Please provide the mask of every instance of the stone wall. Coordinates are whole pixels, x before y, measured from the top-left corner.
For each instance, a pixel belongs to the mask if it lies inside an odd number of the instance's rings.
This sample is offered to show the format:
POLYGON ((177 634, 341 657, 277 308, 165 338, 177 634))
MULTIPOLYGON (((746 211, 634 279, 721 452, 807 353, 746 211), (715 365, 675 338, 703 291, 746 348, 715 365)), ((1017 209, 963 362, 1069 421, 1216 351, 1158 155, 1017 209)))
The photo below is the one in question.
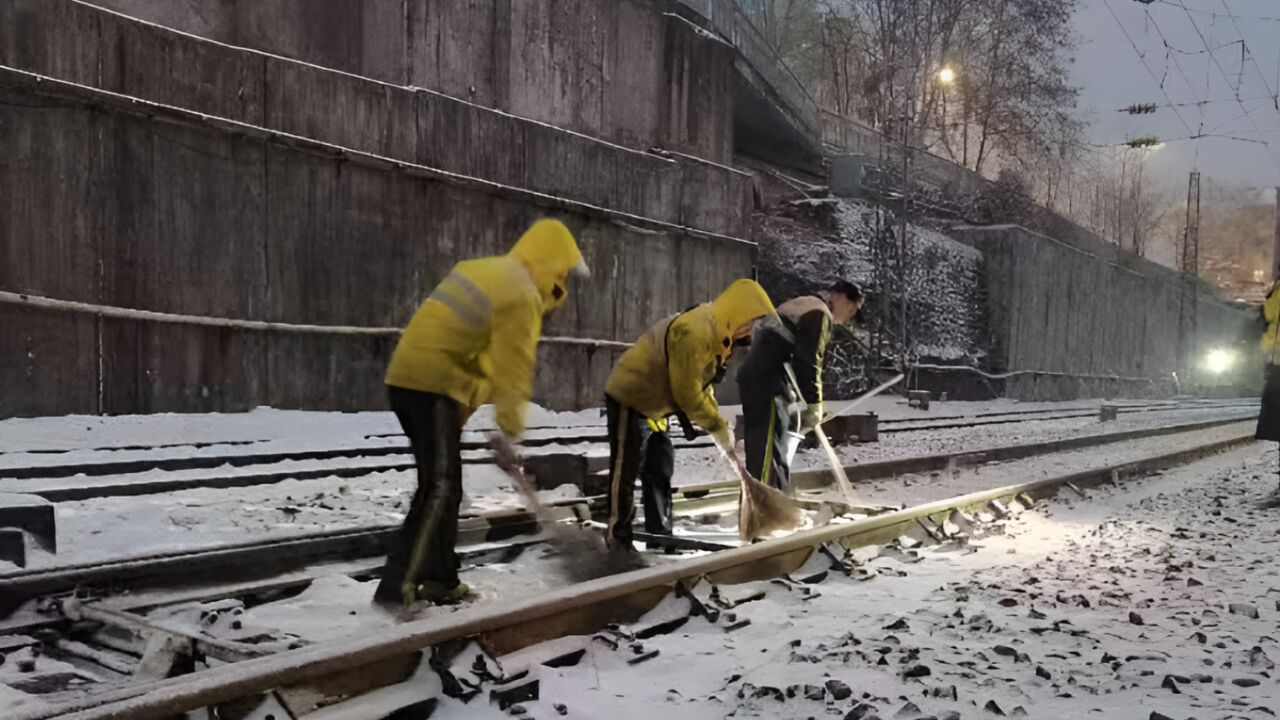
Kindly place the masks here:
MULTIPOLYGON (((1078 377, 1028 376, 1011 380, 1006 386, 1009 396, 1063 397, 1079 391, 1082 376, 1112 376, 1122 379, 1112 383, 1089 381, 1085 393, 1133 392, 1151 385, 1139 379, 1167 382, 1178 368, 1181 276, 1167 271, 1143 272, 1016 226, 997 226, 984 228, 959 228, 952 235, 982 251, 984 258, 991 332, 990 367, 995 372, 1035 370, 1078 377)), ((1250 312, 1201 291, 1198 303, 1198 328, 1195 357, 1210 347, 1236 344, 1249 325, 1250 312)))
MULTIPOLYGON (((570 303, 547 326, 547 334, 630 341, 657 317, 713 296, 732 279, 750 274, 756 248, 751 243, 685 232, 653 221, 578 206, 548 197, 358 155, 338 153, 323 145, 251 130, 93 90, 0 71, 0 137, 5 138, 5 163, 0 164, 0 289, 76 301, 193 315, 331 325, 400 326, 453 262, 465 257, 504 252, 528 223, 540 216, 560 216, 577 232, 596 277, 574 288, 570 303)), ((0 305, 0 415, 240 410, 262 404, 284 407, 351 409, 383 406, 381 379, 392 344, 388 339, 231 330, 118 320, 0 305)), ((545 344, 536 398, 555 408, 597 404, 614 351, 545 344)))
POLYGON ((671 13, 678 6, 674 0, 557 0, 543 3, 518 0, 360 0, 95 0, 103 7, 216 41, 275 54, 401 86, 415 86, 640 149, 659 146, 727 164, 732 153, 732 70, 736 51, 725 43, 691 42, 695 29, 671 13), (688 65, 697 69, 692 75, 680 69, 688 65))
MULTIPOLYGON (((715 233, 741 237, 747 233, 752 181, 748 174, 689 155, 639 151, 432 92, 387 84, 308 64, 230 47, 139 21, 72 0, 10 0, 0 5, 0 65, 332 144, 409 163, 414 163, 715 233), (696 195, 684 192, 686 186, 700 189, 696 195)), ((671 87, 682 97, 681 107, 722 98, 713 85, 728 83, 732 69, 685 68, 671 87)), ((672 63, 700 53, 699 44, 721 51, 720 43, 675 30, 667 35, 681 47, 672 51, 672 63)), ((726 135, 724 127, 696 125, 693 138, 726 135)), ((677 115, 706 115, 685 109, 677 115)))

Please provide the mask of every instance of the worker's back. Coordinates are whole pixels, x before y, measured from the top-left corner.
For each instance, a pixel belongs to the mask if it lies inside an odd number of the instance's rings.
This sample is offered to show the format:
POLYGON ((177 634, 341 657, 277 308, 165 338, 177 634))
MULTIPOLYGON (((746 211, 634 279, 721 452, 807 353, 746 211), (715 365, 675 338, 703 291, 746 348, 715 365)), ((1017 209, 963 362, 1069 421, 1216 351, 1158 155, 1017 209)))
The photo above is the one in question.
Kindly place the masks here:
POLYGON ((527 306, 531 322, 537 323, 541 316, 539 292, 519 260, 506 255, 469 260, 458 263, 414 314, 394 352, 386 377, 386 385, 446 395, 472 410, 491 400, 491 368, 492 319, 497 315, 512 311, 514 306, 527 306))

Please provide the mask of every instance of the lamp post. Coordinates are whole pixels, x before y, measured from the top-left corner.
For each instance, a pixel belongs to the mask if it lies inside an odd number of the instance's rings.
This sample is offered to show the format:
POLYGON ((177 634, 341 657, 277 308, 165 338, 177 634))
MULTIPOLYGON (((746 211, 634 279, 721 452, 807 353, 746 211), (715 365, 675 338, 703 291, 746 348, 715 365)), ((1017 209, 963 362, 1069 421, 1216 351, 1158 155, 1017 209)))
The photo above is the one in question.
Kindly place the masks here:
POLYGON ((937 79, 941 88, 941 113, 942 125, 941 129, 945 146, 949 154, 954 158, 954 154, 951 149, 946 113, 947 109, 947 104, 946 89, 954 83, 956 79, 956 74, 953 68, 949 66, 943 66, 937 73, 937 79))

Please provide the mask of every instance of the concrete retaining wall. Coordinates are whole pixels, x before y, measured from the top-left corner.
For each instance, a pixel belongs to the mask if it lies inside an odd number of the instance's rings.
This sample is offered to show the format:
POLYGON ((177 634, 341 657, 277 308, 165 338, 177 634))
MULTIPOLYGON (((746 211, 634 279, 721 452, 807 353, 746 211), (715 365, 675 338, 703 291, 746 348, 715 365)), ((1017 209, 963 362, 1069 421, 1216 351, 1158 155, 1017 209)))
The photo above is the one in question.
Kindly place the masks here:
MULTIPOLYGON (((637 151, 429 91, 414 90, 196 38, 70 0, 13 0, 0 4, 0 64, 11 67, 362 151, 735 237, 747 234, 751 187, 750 175, 691 156, 637 151), (685 187, 699 187, 696 201, 688 202, 685 187)), ((680 117, 711 117, 716 113, 685 107, 727 100, 728 92, 715 92, 714 84, 730 82, 732 68, 701 67, 680 72, 672 82, 680 117)), ((678 65, 712 47, 712 55, 723 53, 718 42, 693 35, 679 18, 666 18, 678 27, 666 36, 681 47, 672 50, 671 62, 678 65)), ((726 127, 673 122, 673 128, 686 128, 698 136, 727 136, 726 127)))
MULTIPOLYGON (((1178 367, 1180 276, 1169 272, 1144 273, 1013 225, 987 228, 961 228, 954 235, 984 252, 991 333, 991 368, 997 372, 1031 370, 1077 375, 1116 376, 1130 381, 1098 382, 1050 376, 1010 378, 1005 388, 1011 397, 1068 397, 1080 393, 1135 392, 1143 383, 1132 380, 1140 377, 1165 382, 1178 367)), ((1202 292, 1198 303, 1198 346, 1203 349, 1236 342, 1250 320, 1248 312, 1202 292)))
MULTIPOLYGON (((548 334, 630 341, 657 317, 713 296, 731 280, 751 273, 755 248, 747 243, 696 236, 565 206, 536 196, 454 181, 386 163, 366 163, 291 141, 273 140, 180 113, 141 106, 97 92, 0 73, 0 137, 5 138, 5 162, 0 164, 0 288, 64 299, 149 310, 295 323, 400 326, 453 262, 464 257, 503 252, 528 223, 539 216, 559 216, 578 232, 597 277, 575 289, 570 302, 547 326, 548 334)), ((110 320, 0 305, 0 416, 94 412, 116 413, 245 409, 257 405, 341 409, 380 407, 384 401, 380 380, 393 343, 385 339, 251 332, 110 320)), ((613 353, 547 344, 542 348, 537 399, 555 408, 597 404, 613 353)))
POLYGON ((732 155, 730 74, 712 88, 673 69, 694 66, 701 77, 714 77, 733 67, 734 48, 707 42, 692 43, 680 50, 691 53, 669 66, 663 52, 691 35, 692 28, 668 14, 676 7, 674 0, 558 0, 549 3, 518 0, 360 0, 97 0, 97 4, 123 13, 217 41, 276 54, 403 86, 416 86, 638 148, 662 146, 727 164, 732 155), (699 129, 720 128, 714 134, 699 129))

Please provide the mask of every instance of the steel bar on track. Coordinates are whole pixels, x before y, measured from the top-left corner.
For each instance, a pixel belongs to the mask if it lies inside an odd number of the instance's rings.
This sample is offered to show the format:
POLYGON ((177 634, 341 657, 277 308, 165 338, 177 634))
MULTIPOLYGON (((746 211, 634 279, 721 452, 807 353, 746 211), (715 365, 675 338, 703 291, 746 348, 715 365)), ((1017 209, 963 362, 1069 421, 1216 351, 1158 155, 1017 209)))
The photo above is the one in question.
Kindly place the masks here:
MULTIPOLYGON (((412 470, 413 464, 408 460, 383 464, 294 470, 278 470, 194 478, 157 478, 76 484, 74 475, 104 475, 113 471, 128 472, 157 469, 187 469, 214 468, 226 465, 240 466, 269 462, 404 454, 403 448, 387 447, 231 456, 234 460, 215 458, 172 458, 153 461, 126 461, 93 464, 19 468, 0 470, 0 478, 47 479, 53 484, 34 483, 29 489, 14 487, 10 491, 37 495, 53 502, 77 501, 98 498, 161 493, 200 488, 223 489, 271 484, 287 480, 305 480, 329 477, 354 478, 381 472, 412 470)), ((1163 433, 1164 428, 1181 428, 1210 427, 1236 421, 1233 417, 1183 425, 1141 429, 1114 434, 1118 441, 1163 433)), ((966 427, 985 423, 903 428, 880 428, 882 433, 966 427)), ((879 463, 846 467, 852 479, 865 479, 877 475, 854 477, 859 468, 871 468, 879 463)), ((710 445, 703 443, 689 443, 677 447, 694 448, 710 445)), ((912 471, 887 468, 888 475, 912 471)), ((1020 419, 998 421, 999 423, 1028 421, 1020 419)), ((929 465, 925 470, 938 469, 929 465)))
POLYGON ((642 591, 674 586, 678 582, 814 549, 821 545, 892 530, 908 522, 1023 494, 1039 499, 1066 485, 1093 486, 1122 476, 1188 462, 1253 440, 1251 431, 1222 440, 1125 463, 968 494, 857 521, 797 532, 793 535, 666 565, 638 570, 574 585, 535 597, 514 600, 500 608, 476 607, 367 633, 361 637, 335 641, 210 669, 195 674, 105 693, 60 706, 21 713, 14 720, 41 720, 59 715, 76 720, 144 720, 165 717, 266 692, 281 686, 294 684, 422 650, 435 645, 520 624, 543 621, 566 612, 576 612, 642 591))
MULTIPOLYGON (((311 562, 381 556, 398 526, 387 525, 330 531, 202 549, 178 551, 147 557, 45 569, 22 570, 0 574, 0 582, 9 598, 21 600, 87 585, 144 581, 158 582, 173 574, 212 574, 245 567, 282 572, 311 562)), ((940 470, 954 465, 1012 460, 1123 441, 1195 431, 1235 423, 1242 419, 1226 419, 999 447, 956 453, 904 458, 846 466, 850 480, 863 481, 940 470)), ((676 488, 676 508, 733 500, 739 484, 733 480, 676 488)), ((531 529, 537 524, 525 513, 517 510, 467 519, 463 522, 484 522, 491 532, 508 534, 531 529)), ((829 471, 813 470, 793 472, 792 479, 798 488, 807 489, 825 486, 829 471)), ((587 503, 589 507, 601 506, 602 496, 592 496, 561 501, 560 506, 587 503)))

